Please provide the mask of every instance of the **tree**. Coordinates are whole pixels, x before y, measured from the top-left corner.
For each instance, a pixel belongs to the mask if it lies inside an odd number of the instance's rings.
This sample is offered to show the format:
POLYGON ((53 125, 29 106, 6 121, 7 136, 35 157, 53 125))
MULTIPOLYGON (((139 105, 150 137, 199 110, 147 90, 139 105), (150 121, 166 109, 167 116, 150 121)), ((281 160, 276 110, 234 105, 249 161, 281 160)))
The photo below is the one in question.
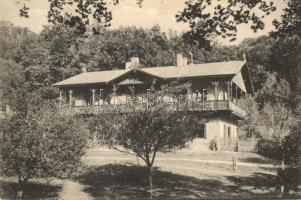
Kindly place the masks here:
POLYGON ((37 34, 34 33, 29 30, 30 29, 18 27, 13 26, 10 22, 2 21, 0 23, 0 57, 7 60, 13 60, 19 63, 19 54, 23 53, 22 52, 22 51, 27 52, 25 51, 30 49, 23 49, 21 48, 25 46, 26 43, 27 47, 31 43, 37 38, 37 34))
MULTIPOLYGON (((49 4, 48 17, 48 21, 54 24, 65 24, 71 27, 74 27, 82 33, 85 33, 90 24, 94 24, 89 21, 93 20, 104 25, 105 26, 109 26, 112 18, 112 13, 108 10, 106 0, 80 0, 82 1, 74 0, 48 0, 49 4), (69 12, 66 9, 68 6, 69 12)), ((20 17, 29 17, 29 6, 28 8, 25 3, 24 5, 20 10, 20 17)), ((119 2, 114 0, 112 1, 115 5, 119 2)))
POLYGON ((127 61, 132 57, 139 57, 141 65, 150 67, 172 65, 174 61, 175 53, 170 45, 170 41, 165 34, 161 31, 159 26, 155 26, 150 29, 145 29, 134 27, 121 27, 115 30, 111 30, 101 29, 98 35, 94 35, 90 36, 84 41, 83 48, 80 49, 79 57, 87 65, 90 70, 107 70, 115 68, 124 68, 127 61))
POLYGON ((187 33, 189 37, 196 41, 198 41, 199 45, 205 47, 210 45, 210 38, 216 36, 220 36, 223 38, 229 38, 231 42, 236 39, 237 29, 237 25, 244 23, 246 24, 250 22, 252 23, 251 28, 255 31, 264 29, 264 23, 261 19, 266 15, 268 15, 272 12, 276 10, 273 1, 247 1, 237 0, 224 2, 209 0, 189 0, 185 2, 185 6, 184 10, 179 13, 176 17, 178 21, 185 22, 189 23, 191 30, 187 33))
POLYGON ((18 185, 18 189, 17 198, 22 198, 23 194, 23 188, 30 179, 34 178, 63 177, 69 176, 79 165, 81 157, 84 153, 87 139, 86 131, 81 120, 73 117, 64 115, 48 104, 44 102, 44 106, 37 109, 35 105, 25 113, 16 112, 12 117, 6 119, 1 125, 1 129, 4 135, 3 139, 1 143, 0 152, 1 168, 4 175, 17 177, 18 185))
POLYGON ((282 166, 278 171, 276 183, 281 189, 281 193, 284 194, 288 192, 292 188, 291 184, 294 182, 292 177, 296 176, 296 169, 291 169, 296 163, 296 157, 299 151, 296 151, 296 147, 300 140, 299 136, 300 132, 296 133, 297 116, 295 116, 290 105, 290 100, 289 95, 291 94, 290 87, 287 81, 278 77, 274 74, 269 74, 263 88, 255 94, 255 98, 258 103, 258 111, 259 115, 249 115, 255 118, 250 121, 255 121, 261 138, 258 142, 256 148, 257 152, 267 157, 280 161, 282 166))
POLYGON ((241 122, 240 120, 240 128, 246 132, 246 135, 242 135, 242 137, 251 137, 252 139, 255 137, 260 137, 259 130, 258 132, 259 114, 259 107, 257 102, 256 101, 254 96, 248 95, 246 97, 242 99, 238 102, 241 108, 242 107, 246 111, 247 115, 241 122))
POLYGON ((297 92, 301 90, 301 87, 298 87, 298 80, 300 77, 300 73, 301 43, 301 39, 300 35, 296 34, 291 34, 277 40, 271 49, 270 64, 270 65, 274 67, 272 69, 278 73, 290 83, 290 86, 293 92, 297 92))
MULTIPOLYGON (((165 153, 173 151, 177 149, 184 148, 187 142, 192 140, 194 136, 193 134, 199 122, 197 118, 191 114, 180 112, 176 112, 168 109, 167 105, 162 102, 157 105, 155 99, 151 100, 153 98, 149 96, 150 100, 150 105, 149 109, 144 108, 140 109, 134 108, 130 108, 129 112, 122 114, 114 114, 101 116, 101 120, 97 120, 101 123, 102 128, 98 128, 98 133, 103 135, 109 146, 120 151, 139 157, 144 161, 148 169, 150 192, 152 198, 152 190, 153 186, 152 181, 153 171, 153 167, 157 153, 161 152, 165 153)), ((158 94, 153 94, 152 97, 158 97, 158 94)))
MULTIPOLYGON (((222 3, 218 0, 217 3, 212 0, 187 0, 183 11, 176 16, 178 21, 188 22, 191 29, 187 34, 188 37, 193 39, 199 43, 198 45, 203 47, 210 46, 209 42, 208 42, 212 35, 219 35, 224 38, 228 37, 231 41, 235 39, 237 30, 236 26, 242 23, 252 22, 251 28, 255 31, 265 28, 262 18, 267 15, 276 10, 276 8, 272 0, 256 1, 245 1, 239 0, 223 2, 222 3), (213 12, 208 12, 208 10, 213 10, 213 12)), ((95 22, 103 24, 105 26, 110 26, 110 22, 112 19, 112 13, 108 9, 107 1, 103 0, 84 0, 80 1, 76 0, 48 0, 50 4, 48 12, 48 21, 54 24, 65 24, 69 26, 77 28, 81 33, 85 33, 95 22), (67 12, 66 7, 73 8, 72 12, 67 12)), ((20 16, 25 17, 29 17, 29 8, 25 4, 24 7, 20 9, 20 16)), ((119 0, 112 0, 111 2, 115 5, 119 3, 119 0)), ((137 0, 137 4, 142 5, 143 0, 137 0)), ((97 32, 96 26, 92 29, 97 32)))
POLYGON ((18 102, 19 98, 16 97, 20 95, 20 91, 19 88, 21 88, 24 83, 24 76, 22 66, 21 66, 16 63, 15 62, 2 59, 0 59, 0 105, 4 106, 8 105, 12 108, 16 108, 17 106, 20 102, 18 102))
POLYGON ((84 152, 87 139, 85 127, 80 119, 72 116, 68 116, 58 111, 53 100, 51 101, 55 95, 42 85, 36 83, 40 81, 34 79, 40 75, 34 75, 23 69, 23 67, 12 61, 8 61, 0 59, 0 101, 3 106, 9 106, 12 112, 2 120, 0 126, 1 133, 0 160, 1 171, 4 175, 17 177, 19 188, 17 198, 21 198, 23 187, 32 178, 60 177, 67 176, 76 169, 84 152))
POLYGON ((279 36, 283 37, 289 35, 294 35, 292 34, 300 35, 301 33, 301 4, 300 0, 288 0, 287 5, 287 6, 284 10, 284 12, 281 17, 282 19, 281 21, 275 20, 274 19, 273 23, 276 29, 276 31, 272 32, 273 37, 274 36, 279 36))
POLYGON ((246 54, 247 58, 247 66, 250 71, 252 80, 252 82, 254 86, 255 91, 260 90, 263 86, 268 76, 268 72, 276 71, 274 70, 273 69, 273 65, 271 65, 271 59, 270 59, 272 54, 271 50, 274 45, 276 41, 277 40, 268 36, 262 36, 262 37, 243 40, 239 45, 239 50, 240 54, 246 54))
POLYGON ((287 107, 279 104, 274 105, 266 105, 261 113, 261 121, 260 125, 269 128, 269 133, 266 132, 262 134, 262 139, 258 141, 257 147, 257 152, 265 156, 276 160, 281 162, 281 167, 278 171, 275 183, 282 195, 288 194, 291 189, 295 189, 299 186, 298 173, 298 160, 300 155, 300 151, 299 147, 300 143, 300 125, 297 125, 296 119, 294 117, 287 107))

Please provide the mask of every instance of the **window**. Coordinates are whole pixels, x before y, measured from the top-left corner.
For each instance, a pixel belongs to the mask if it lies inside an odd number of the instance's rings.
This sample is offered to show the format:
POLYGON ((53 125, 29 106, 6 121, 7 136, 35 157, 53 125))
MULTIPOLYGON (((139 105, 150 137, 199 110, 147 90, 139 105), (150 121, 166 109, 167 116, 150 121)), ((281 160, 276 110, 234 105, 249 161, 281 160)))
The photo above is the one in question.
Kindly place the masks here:
POLYGON ((229 125, 228 130, 228 138, 231 139, 231 127, 229 125))
POLYGON ((228 138, 231 139, 231 126, 228 126, 224 124, 224 129, 223 127, 224 133, 224 138, 228 138))
POLYGON ((205 124, 200 124, 199 127, 197 127, 195 131, 196 133, 196 137, 201 138, 202 138, 206 139, 206 135, 205 124))

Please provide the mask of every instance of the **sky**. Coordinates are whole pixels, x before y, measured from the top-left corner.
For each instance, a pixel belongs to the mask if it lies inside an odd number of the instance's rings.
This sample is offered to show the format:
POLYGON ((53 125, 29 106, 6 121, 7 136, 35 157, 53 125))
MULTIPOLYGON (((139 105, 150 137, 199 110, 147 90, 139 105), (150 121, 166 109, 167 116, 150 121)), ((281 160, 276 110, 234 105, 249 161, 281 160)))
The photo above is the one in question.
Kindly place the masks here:
MULTIPOLYGON (((144 0, 143 4, 141 8, 136 4, 136 0, 120 0, 120 2, 117 6, 109 5, 109 7, 113 14, 112 27, 110 28, 117 28, 121 26, 136 26, 145 28, 149 28, 154 25, 159 24, 162 30, 166 32, 171 29, 180 33, 189 29, 187 24, 185 24, 176 22, 175 15, 184 8, 184 0, 144 0)), ((47 13, 49 5, 47 0, 0 0, 0 21, 9 21, 18 26, 27 27, 38 34, 42 29, 43 25, 47 25, 47 13), (30 18, 21 18, 19 15, 19 10, 23 5, 25 1, 30 8, 30 18)), ((268 16, 264 20, 266 26, 264 30, 257 33, 255 33, 250 29, 248 25, 243 24, 238 27, 238 36, 236 42, 230 42, 227 40, 219 40, 219 42, 225 45, 234 45, 240 43, 244 38, 252 37, 252 38, 267 34, 273 29, 272 20, 276 18, 279 19, 285 4, 284 0, 275 0, 277 11, 268 16)), ((220 0, 223 1, 227 0, 220 0)))

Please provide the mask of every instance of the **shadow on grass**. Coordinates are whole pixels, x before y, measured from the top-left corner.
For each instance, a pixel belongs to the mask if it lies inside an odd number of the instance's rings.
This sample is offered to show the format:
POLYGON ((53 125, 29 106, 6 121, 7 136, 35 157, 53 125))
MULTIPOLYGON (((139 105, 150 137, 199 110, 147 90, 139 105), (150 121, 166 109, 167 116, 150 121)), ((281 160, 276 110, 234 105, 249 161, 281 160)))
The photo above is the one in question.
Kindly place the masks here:
MULTIPOLYGON (((268 180, 273 180, 272 175, 262 174, 253 174, 255 175, 250 177, 232 176, 225 176, 223 181, 217 178, 213 179, 200 179, 188 176, 185 176, 162 171, 155 169, 153 179, 154 190, 153 195, 153 199, 188 199, 211 198, 222 198, 226 197, 231 198, 237 198, 241 197, 246 198, 260 198, 264 197, 269 198, 275 198, 279 196, 274 190, 273 183, 268 180)), ((145 167, 138 166, 118 165, 107 164, 107 165, 92 167, 88 168, 86 172, 77 178, 79 182, 85 185, 85 192, 86 192, 96 199, 149 199, 147 171, 145 167)))
MULTIPOLYGON (((55 185, 51 185, 33 182, 29 182, 24 186, 23 197, 24 200, 43 199, 58 199, 58 194, 61 188, 60 186, 55 185)), ((17 190, 18 186, 16 182, 14 182, 7 180, 0 180, 0 199, 12 199, 10 200, 16 199, 17 190)))
POLYGON ((267 158, 259 157, 250 157, 246 158, 239 158, 239 161, 242 162, 252 163, 261 164, 271 164, 275 165, 278 163, 275 161, 267 158))

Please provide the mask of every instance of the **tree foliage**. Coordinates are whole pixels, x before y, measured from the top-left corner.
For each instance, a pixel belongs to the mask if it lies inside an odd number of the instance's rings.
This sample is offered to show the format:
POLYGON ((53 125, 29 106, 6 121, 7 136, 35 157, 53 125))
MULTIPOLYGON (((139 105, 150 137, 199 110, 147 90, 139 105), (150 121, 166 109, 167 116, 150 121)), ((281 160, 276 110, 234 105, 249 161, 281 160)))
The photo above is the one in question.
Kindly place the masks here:
MULTIPOLYGON (((152 104, 151 109, 143 108, 142 109, 132 108, 129 112, 121 114, 104 115, 100 116, 99 120, 96 119, 97 129, 94 129, 101 137, 109 147, 130 154, 134 155, 143 160, 148 168, 149 174, 150 187, 152 191, 152 168, 154 164, 157 153, 165 153, 174 151, 185 147, 187 143, 195 137, 194 132, 200 122, 200 119, 192 114, 184 112, 175 112, 169 109, 164 103, 156 104, 156 99, 151 98, 151 94, 149 98, 149 103, 152 104)), ((153 93, 157 98, 161 95, 164 90, 165 95, 170 94, 174 94, 175 88, 172 86, 165 86, 163 91, 155 92, 154 90, 153 93)), ((181 86, 177 88, 181 90, 181 86)))
POLYGON ((284 12, 281 17, 281 21, 278 20, 274 20, 273 23, 276 28, 276 29, 277 30, 272 33, 273 36, 280 36, 282 37, 295 34, 300 36, 301 32, 301 4, 300 0, 288 0, 287 2, 287 6, 284 10, 284 12))
POLYGON ((7 60, 16 60, 16 61, 20 59, 19 54, 25 49, 27 44, 28 45, 33 43, 37 35, 26 28, 17 27, 12 24, 12 23, 4 21, 0 21, 0 57, 7 60))
POLYGON ((298 83, 300 76, 300 72, 301 44, 301 36, 297 34, 295 35, 287 36, 287 37, 279 39, 274 45, 271 49, 270 65, 273 66, 273 70, 277 72, 284 78, 289 82, 291 87, 294 92, 300 91, 301 89, 299 86, 298 88, 298 83))
POLYGON ((5 105, 10 104, 10 106, 15 107, 18 103, 18 98, 16 98, 19 94, 19 88, 23 86, 24 81, 24 77, 22 73, 22 67, 14 62, 2 59, 0 59, 0 105, 5 105))
POLYGON ((216 35, 225 38, 229 38, 231 42, 236 39, 237 33, 237 25, 251 22, 251 28, 255 31, 264 29, 264 24, 262 20, 263 16, 268 15, 276 9, 274 5, 273 1, 244 1, 240 0, 228 1, 227 2, 218 0, 219 1, 205 0, 189 0, 185 2, 185 6, 184 10, 180 12, 177 16, 177 20, 180 21, 189 23, 191 29, 188 33, 194 40, 199 41, 200 46, 204 45, 206 46, 212 37, 216 35))
POLYGON ((51 100, 55 97, 54 90, 47 87, 43 84, 43 69, 38 66, 25 67, 17 64, 13 61, 8 61, 0 58, 0 101, 3 106, 9 106, 12 112, 2 120, 0 126, 1 133, 0 160, 1 171, 4 175, 17 177, 19 188, 18 197, 22 197, 22 187, 32 178, 60 177, 67 176, 76 169, 84 152, 87 139, 86 135, 85 127, 79 119, 60 113, 55 107, 55 102, 51 100))
MULTIPOLYGON (((74 27, 83 34, 91 24, 96 23, 94 22, 100 23, 105 26, 109 26, 112 18, 112 13, 108 9, 107 5, 107 1, 103 0, 48 0, 49 4, 48 17, 48 21, 54 24, 65 24, 71 27, 74 27)), ((30 8, 25 5, 20 10, 20 17, 29 17, 29 12, 30 8)), ((113 3, 115 4, 118 2, 114 0, 113 3)))
POLYGON ((22 191, 23 187, 30 179, 35 178, 60 177, 67 177, 76 170, 80 162, 81 157, 85 151, 87 139, 87 134, 82 122, 78 119, 71 116, 67 116, 55 110, 56 109, 44 102, 44 106, 37 108, 34 106, 26 113, 16 112, 11 118, 7 118, 1 125, 1 129, 4 134, 0 149, 1 170, 4 175, 17 177, 19 188, 18 195, 22 197, 22 191))

